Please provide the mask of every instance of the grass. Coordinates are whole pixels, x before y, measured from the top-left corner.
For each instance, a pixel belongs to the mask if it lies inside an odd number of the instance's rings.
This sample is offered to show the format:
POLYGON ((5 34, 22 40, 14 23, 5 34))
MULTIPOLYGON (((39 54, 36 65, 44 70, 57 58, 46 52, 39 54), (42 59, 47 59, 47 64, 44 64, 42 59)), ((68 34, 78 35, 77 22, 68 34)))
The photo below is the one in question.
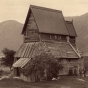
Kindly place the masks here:
POLYGON ((0 76, 3 76, 1 75, 6 76, 10 74, 10 68, 8 67, 2 67, 4 66, 0 67, 0 72, 2 69, 2 73, 1 71, 0 76))
POLYGON ((78 77, 75 77, 61 76, 59 80, 57 81, 47 81, 43 82, 45 81, 41 82, 37 82, 33 83, 25 82, 19 79, 14 79, 10 78, 8 79, 4 79, 0 81, 0 88, 88 88, 88 78, 84 78, 80 77, 82 78, 78 77), (79 78, 82 79, 86 80, 85 81, 81 81, 77 79, 79 78))

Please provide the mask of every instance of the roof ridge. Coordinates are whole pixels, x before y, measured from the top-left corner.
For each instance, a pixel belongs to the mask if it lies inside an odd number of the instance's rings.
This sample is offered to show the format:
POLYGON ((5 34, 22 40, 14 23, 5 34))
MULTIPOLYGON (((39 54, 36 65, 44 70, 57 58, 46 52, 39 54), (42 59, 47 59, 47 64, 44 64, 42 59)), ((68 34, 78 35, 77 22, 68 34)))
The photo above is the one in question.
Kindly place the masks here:
POLYGON ((61 10, 57 10, 49 8, 42 7, 40 6, 30 5, 31 8, 41 9, 44 10, 56 12, 63 12, 61 10))

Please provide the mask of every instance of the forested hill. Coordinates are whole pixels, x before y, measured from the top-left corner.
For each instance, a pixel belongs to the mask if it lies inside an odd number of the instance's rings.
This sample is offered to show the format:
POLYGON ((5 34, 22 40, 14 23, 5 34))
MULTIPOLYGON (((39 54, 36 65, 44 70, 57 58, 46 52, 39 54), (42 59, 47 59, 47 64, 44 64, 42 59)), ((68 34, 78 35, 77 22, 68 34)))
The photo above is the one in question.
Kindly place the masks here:
POLYGON ((23 41, 23 35, 22 37, 21 33, 23 26, 24 25, 16 21, 12 20, 8 20, 8 21, 1 22, 0 25, 0 54, 4 47, 5 48, 16 50, 19 48, 23 41))

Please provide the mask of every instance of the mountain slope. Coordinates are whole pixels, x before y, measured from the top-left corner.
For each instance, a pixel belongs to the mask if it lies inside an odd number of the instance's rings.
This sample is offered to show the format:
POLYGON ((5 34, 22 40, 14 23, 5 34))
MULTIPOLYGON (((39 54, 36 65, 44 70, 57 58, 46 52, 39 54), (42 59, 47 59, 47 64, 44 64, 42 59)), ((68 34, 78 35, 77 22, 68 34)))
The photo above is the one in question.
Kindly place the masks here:
POLYGON ((4 50, 3 49, 3 48, 14 49, 12 50, 17 50, 20 46, 22 44, 23 38, 21 34, 22 28, 23 28, 23 24, 20 23, 16 21, 10 20, 6 21, 5 21, 1 23, 0 24, 0 51, 4 50))

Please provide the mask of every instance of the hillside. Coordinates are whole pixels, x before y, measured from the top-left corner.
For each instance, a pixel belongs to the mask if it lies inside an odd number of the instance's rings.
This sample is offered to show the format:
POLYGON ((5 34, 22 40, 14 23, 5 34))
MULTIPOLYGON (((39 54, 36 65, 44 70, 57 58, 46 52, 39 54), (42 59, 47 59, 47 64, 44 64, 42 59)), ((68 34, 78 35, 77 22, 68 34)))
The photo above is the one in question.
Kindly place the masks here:
POLYGON ((3 49, 3 48, 14 49, 12 50, 17 50, 20 46, 22 44, 23 38, 21 34, 22 28, 23 26, 24 25, 16 21, 11 20, 5 21, 1 23, 0 24, 0 54, 3 49))

